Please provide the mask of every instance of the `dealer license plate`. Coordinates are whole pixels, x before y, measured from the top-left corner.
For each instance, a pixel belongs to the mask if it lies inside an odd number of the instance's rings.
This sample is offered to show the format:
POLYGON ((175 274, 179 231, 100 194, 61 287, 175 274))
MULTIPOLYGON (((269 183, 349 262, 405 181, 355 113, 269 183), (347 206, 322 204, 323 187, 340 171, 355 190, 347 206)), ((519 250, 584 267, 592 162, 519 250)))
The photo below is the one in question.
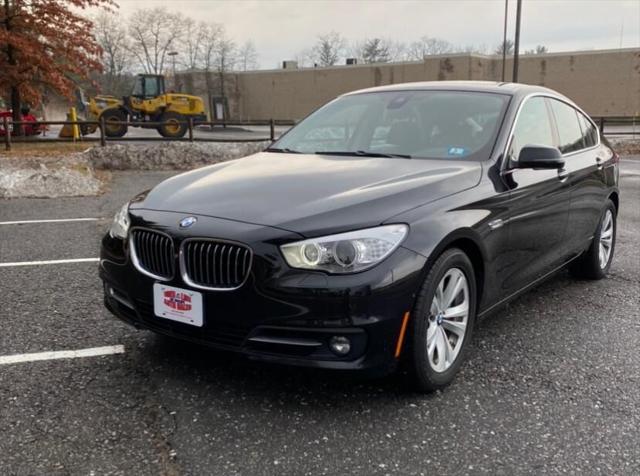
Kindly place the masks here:
POLYGON ((174 321, 199 327, 203 326, 203 315, 202 294, 191 290, 173 287, 159 283, 155 283, 153 288, 154 292, 154 311, 156 316, 174 321))

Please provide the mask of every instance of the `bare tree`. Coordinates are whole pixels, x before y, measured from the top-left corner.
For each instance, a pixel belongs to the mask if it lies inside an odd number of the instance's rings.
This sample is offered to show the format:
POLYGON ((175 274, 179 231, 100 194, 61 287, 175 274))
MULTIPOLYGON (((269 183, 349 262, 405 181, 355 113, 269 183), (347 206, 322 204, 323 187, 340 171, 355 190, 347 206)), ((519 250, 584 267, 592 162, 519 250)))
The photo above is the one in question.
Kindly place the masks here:
POLYGON ((182 59, 181 64, 189 70, 195 70, 200 66, 202 61, 203 49, 205 44, 204 40, 207 34, 209 26, 204 22, 197 22, 189 17, 184 20, 184 33, 182 51, 182 59))
POLYGON ((212 96, 217 85, 218 87, 218 94, 224 98, 226 96, 225 89, 225 75, 232 70, 237 60, 235 43, 227 37, 223 26, 219 24, 209 24, 202 39, 202 58, 201 65, 204 75, 209 104, 212 105, 212 96))
POLYGON ((166 64, 168 54, 172 49, 177 48, 185 30, 185 18, 179 13, 170 13, 164 8, 157 7, 152 9, 140 9, 133 13, 129 22, 129 32, 132 52, 144 68, 145 72, 153 74, 163 74, 166 64))
MULTIPOLYGON (((299 67, 310 67, 314 65, 314 54, 313 49, 305 49, 297 52, 294 56, 294 60, 297 62, 299 67)), ((280 66, 278 64, 278 69, 280 66)))
POLYGON ((234 68, 237 61, 237 49, 234 42, 223 34, 218 42, 215 52, 215 68, 219 79, 220 95, 225 98, 225 75, 234 68))
POLYGON ((457 51, 461 53, 476 54, 487 54, 488 50, 488 48, 486 44, 481 44, 477 45, 467 45, 460 48, 457 51))
POLYGON ((537 45, 534 49, 528 50, 525 51, 525 54, 545 54, 549 52, 548 48, 546 46, 542 45, 537 45))
POLYGON ((218 47, 218 43, 224 35, 224 30, 222 26, 218 24, 208 24, 202 37, 201 52, 201 67, 204 73, 206 89, 209 96, 213 90, 213 79, 212 75, 215 69, 216 59, 216 52, 218 47))
POLYGON ((355 56, 367 64, 378 63, 385 63, 391 61, 391 56, 389 42, 379 38, 372 38, 370 39, 365 39, 364 42, 358 43, 354 49, 355 56))
POLYGON ((455 52, 455 49, 453 45, 447 41, 437 38, 433 38, 426 36, 424 36, 416 41, 412 42, 409 46, 407 54, 408 58, 414 60, 423 60, 425 56, 434 55, 447 54, 455 52))
POLYGON ((330 66, 335 65, 344 54, 346 47, 346 40, 338 33, 332 30, 332 32, 319 36, 316 44, 313 48, 313 54, 314 62, 320 66, 330 66))
POLYGON ((248 40, 238 49, 237 54, 237 65, 239 70, 245 71, 257 68, 258 64, 258 57, 256 49, 252 40, 248 40))
POLYGON ((104 74, 98 78, 102 90, 110 94, 118 96, 125 94, 124 88, 128 85, 127 71, 130 65, 131 57, 126 29, 121 18, 116 14, 105 11, 102 11, 93 18, 93 33, 97 42, 102 49, 102 61, 104 74))
POLYGON ((400 41, 387 40, 387 46, 389 54, 390 61, 406 61, 408 58, 408 49, 406 44, 400 41))
POLYGON ((495 50, 495 54, 500 55, 502 55, 504 51, 505 53, 506 51, 506 55, 512 55, 514 52, 514 43, 512 40, 508 39, 504 42, 500 42, 496 48, 495 50))

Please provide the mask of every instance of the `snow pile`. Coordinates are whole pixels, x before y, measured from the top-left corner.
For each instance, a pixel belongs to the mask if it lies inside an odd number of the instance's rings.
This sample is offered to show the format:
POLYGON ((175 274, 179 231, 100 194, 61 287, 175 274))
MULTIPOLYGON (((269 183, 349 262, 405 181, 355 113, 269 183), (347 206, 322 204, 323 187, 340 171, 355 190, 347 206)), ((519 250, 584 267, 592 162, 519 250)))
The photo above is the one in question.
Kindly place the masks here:
POLYGON ((247 156, 265 149, 271 143, 268 141, 260 142, 201 143, 168 142, 140 145, 110 145, 106 147, 95 147, 87 151, 83 155, 94 168, 110 170, 186 170, 247 156))
POLYGON ((0 198, 35 197, 46 197, 50 198, 61 197, 96 195, 101 191, 102 182, 96 178, 90 167, 81 164, 71 167, 50 168, 42 164, 39 168, 21 168, 13 166, 0 167, 0 198))
POLYGON ((100 179, 110 176, 108 170, 186 170, 247 156, 262 150, 268 146, 270 142, 195 143, 172 142, 149 145, 110 145, 106 147, 94 147, 84 152, 64 155, 56 154, 41 156, 0 157, 0 198, 35 197, 62 197, 96 195, 100 193, 103 184, 100 179))

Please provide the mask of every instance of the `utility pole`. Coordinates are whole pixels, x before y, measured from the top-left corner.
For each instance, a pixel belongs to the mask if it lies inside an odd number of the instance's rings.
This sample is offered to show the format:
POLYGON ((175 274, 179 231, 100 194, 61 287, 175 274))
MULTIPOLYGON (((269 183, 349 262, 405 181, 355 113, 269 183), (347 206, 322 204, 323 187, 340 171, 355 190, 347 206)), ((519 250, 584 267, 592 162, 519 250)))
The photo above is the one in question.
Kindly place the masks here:
POLYGON ((522 0, 517 0, 516 23, 515 37, 514 52, 513 76, 512 81, 517 84, 518 81, 519 54, 520 32, 521 20, 521 16, 522 0))
POLYGON ((508 4, 509 0, 505 0, 504 24, 503 33, 502 57, 502 71, 501 82, 505 82, 506 58, 507 31, 508 19, 508 4))
POLYGON ((176 72, 176 57, 179 53, 176 51, 172 51, 167 53, 172 58, 173 80, 174 91, 176 91, 180 88, 178 88, 176 72))

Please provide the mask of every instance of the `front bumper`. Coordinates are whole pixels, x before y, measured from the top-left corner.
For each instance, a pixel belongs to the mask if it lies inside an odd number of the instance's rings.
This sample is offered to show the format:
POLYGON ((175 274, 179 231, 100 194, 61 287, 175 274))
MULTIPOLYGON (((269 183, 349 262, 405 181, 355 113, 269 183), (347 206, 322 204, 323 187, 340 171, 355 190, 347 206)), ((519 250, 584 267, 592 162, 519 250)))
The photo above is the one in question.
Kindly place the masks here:
MULTIPOLYGON (((197 217, 200 230, 212 230, 198 236, 221 236, 248 244, 254 250, 254 262, 248 281, 236 291, 202 291, 204 314, 204 327, 197 327, 157 317, 153 308, 153 284, 157 281, 137 271, 129 258, 127 244, 105 235, 101 255, 100 274, 105 286, 105 305, 117 317, 134 326, 197 343, 241 353, 250 358, 291 365, 384 373, 393 369, 396 363, 395 352, 403 315, 410 310, 421 281, 425 258, 401 246, 380 265, 359 274, 336 276, 291 269, 286 264, 278 251, 278 242, 292 239, 280 230, 207 217, 197 217), (330 349, 329 342, 333 336, 348 337, 352 348, 346 356, 339 356, 330 349)), ((154 226, 169 234, 178 244, 188 236, 170 226, 158 227, 159 221, 177 223, 177 217, 183 215, 144 211, 145 219, 131 215, 135 226, 154 226)), ((189 288, 177 275, 168 285, 189 288)))

